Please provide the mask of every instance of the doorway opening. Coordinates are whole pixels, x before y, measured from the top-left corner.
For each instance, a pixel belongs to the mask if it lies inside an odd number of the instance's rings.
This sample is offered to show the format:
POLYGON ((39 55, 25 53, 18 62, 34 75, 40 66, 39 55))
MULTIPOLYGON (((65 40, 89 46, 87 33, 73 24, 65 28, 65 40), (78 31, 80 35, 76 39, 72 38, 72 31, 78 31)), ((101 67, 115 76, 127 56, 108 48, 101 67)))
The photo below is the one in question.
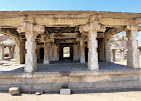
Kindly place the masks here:
POLYGON ((40 59, 43 60, 44 58, 44 48, 40 48, 40 59))
POLYGON ((63 50, 63 58, 70 58, 70 47, 64 47, 63 50))

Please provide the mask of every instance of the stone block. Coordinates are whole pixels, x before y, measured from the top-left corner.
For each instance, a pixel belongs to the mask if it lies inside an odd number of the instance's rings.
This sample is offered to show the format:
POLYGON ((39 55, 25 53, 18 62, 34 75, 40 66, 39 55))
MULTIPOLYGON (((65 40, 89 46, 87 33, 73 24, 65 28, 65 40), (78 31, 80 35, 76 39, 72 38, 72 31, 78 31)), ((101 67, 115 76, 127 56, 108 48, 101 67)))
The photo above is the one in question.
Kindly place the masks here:
POLYGON ((38 95, 42 95, 43 93, 43 91, 38 91, 34 94, 38 95))
POLYGON ((12 95, 16 95, 20 94, 20 88, 18 87, 13 87, 9 88, 9 93, 12 95))
POLYGON ((71 93, 71 89, 66 88, 62 88, 61 90, 60 88, 60 94, 63 95, 70 95, 71 93))

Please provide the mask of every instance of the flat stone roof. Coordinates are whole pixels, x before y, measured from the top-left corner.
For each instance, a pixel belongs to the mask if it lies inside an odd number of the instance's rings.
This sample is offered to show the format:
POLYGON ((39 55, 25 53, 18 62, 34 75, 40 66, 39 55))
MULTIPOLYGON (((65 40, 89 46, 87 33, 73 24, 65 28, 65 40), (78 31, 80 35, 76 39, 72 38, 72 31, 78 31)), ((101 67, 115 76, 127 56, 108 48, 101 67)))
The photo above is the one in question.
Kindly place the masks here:
POLYGON ((42 15, 47 14, 47 15, 50 14, 62 14, 60 15, 69 14, 73 14, 77 15, 78 13, 78 15, 82 14, 86 15, 84 14, 88 15, 86 14, 90 15, 93 14, 102 15, 102 17, 106 17, 117 18, 134 18, 141 17, 141 13, 127 12, 119 12, 105 11, 98 11, 84 10, 38 10, 40 11, 36 10, 38 11, 0 11, 0 14, 5 15, 5 14, 7 15, 11 14, 9 15, 13 14, 15 15, 19 15, 30 14, 28 15, 33 14, 44 14, 42 15))

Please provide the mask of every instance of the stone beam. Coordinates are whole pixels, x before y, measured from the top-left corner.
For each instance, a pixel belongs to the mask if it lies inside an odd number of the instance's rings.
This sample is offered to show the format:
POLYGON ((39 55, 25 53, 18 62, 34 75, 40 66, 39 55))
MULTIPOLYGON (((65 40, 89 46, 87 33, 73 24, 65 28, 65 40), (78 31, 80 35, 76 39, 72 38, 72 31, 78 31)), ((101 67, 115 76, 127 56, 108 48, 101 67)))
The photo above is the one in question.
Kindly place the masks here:
POLYGON ((126 25, 130 25, 134 23, 134 19, 122 19, 118 18, 120 19, 110 18, 102 18, 99 20, 99 24, 100 23, 106 26, 117 26, 121 25, 119 26, 126 25))
POLYGON ((4 18, 0 19, 0 28, 17 28, 23 21, 22 17, 16 17, 14 18, 4 18))
POLYGON ((0 28, 0 33, 14 38, 19 38, 19 33, 16 31, 9 29, 4 28, 0 28))
POLYGON ((105 37, 108 38, 109 38, 113 35, 119 33, 123 31, 126 31, 126 26, 121 26, 123 27, 119 27, 108 30, 105 34, 105 37))
MULTIPOLYGON (((40 14, 39 17, 35 17, 34 19, 36 22, 37 23, 40 25, 44 25, 48 27, 48 26, 53 27, 53 26, 55 27, 60 26, 64 27, 62 26, 76 26, 83 25, 89 22, 90 19, 88 18, 90 17, 82 18, 67 18, 69 17, 63 18, 57 18, 49 17, 43 16, 45 17, 40 17, 40 14), (46 23, 47 22, 49 23, 46 23)), ((141 19, 141 18, 132 19, 122 19, 118 18, 120 19, 110 18, 103 18, 101 17, 99 21, 99 23, 103 24, 105 26, 111 26, 126 25, 130 25, 134 23, 138 23, 137 24, 141 23, 140 19, 141 19)), ((16 28, 23 22, 23 18, 22 16, 20 17, 10 18, 6 18, 0 19, 0 27, 3 28, 1 27, 8 28, 16 28)), ((99 17, 95 17, 96 20, 99 17)), ((90 18, 92 19, 94 18, 92 17, 90 18)))
POLYGON ((76 39, 68 39, 64 40, 55 40, 55 43, 75 43, 76 41, 76 39))
POLYGON ((63 38, 77 38, 78 34, 79 33, 52 33, 50 36, 50 38, 62 39, 63 38))
POLYGON ((141 18, 135 18, 135 23, 136 25, 141 24, 141 18))

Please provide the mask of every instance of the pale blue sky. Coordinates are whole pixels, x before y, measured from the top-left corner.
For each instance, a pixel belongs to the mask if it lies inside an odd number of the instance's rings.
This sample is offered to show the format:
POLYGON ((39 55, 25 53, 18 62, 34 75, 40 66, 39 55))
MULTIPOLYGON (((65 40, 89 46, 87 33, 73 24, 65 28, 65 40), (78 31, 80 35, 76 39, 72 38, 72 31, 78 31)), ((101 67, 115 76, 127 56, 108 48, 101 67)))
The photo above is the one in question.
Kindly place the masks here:
MULTIPOLYGON (((106 11, 111 11, 128 12, 136 12, 141 13, 141 0, 0 0, 0 11, 15 10, 89 10, 106 11)), ((141 32, 139 32, 138 36, 139 42, 141 39, 141 32)))

